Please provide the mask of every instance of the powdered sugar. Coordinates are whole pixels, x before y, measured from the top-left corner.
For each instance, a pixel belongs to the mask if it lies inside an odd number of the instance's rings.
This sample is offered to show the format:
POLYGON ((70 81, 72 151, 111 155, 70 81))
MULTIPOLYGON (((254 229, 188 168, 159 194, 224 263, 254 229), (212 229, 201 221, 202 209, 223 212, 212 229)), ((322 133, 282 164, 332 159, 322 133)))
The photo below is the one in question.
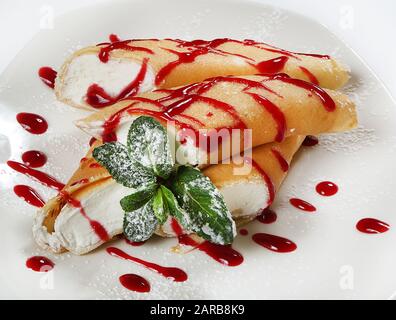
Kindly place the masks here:
POLYGON ((347 132, 321 135, 319 139, 320 146, 324 148, 328 151, 333 152, 355 153, 363 148, 373 146, 378 139, 374 129, 367 129, 362 126, 358 126, 357 128, 347 132))

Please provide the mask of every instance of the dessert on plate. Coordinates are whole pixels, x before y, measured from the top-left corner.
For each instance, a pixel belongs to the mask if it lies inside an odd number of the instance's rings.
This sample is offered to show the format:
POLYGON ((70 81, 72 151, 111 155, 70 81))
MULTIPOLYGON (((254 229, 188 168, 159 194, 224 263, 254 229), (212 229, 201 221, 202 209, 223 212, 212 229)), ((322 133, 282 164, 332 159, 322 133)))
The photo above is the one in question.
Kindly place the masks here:
MULTIPOLYGON (((230 252, 237 228, 254 219, 270 205, 289 171, 290 163, 307 135, 348 131, 357 126, 356 106, 347 96, 336 90, 349 81, 348 69, 328 55, 295 53, 251 40, 216 39, 211 41, 199 40, 192 41, 147 39, 120 41, 113 41, 79 50, 66 61, 58 74, 49 67, 40 68, 39 74, 44 83, 54 89, 58 99, 72 106, 97 111, 74 123, 91 137, 90 148, 71 178, 64 184, 24 162, 8 161, 9 167, 58 191, 57 195, 45 203, 29 186, 17 186, 15 193, 21 197, 29 196, 28 202, 40 208, 33 222, 33 235, 38 245, 57 253, 68 251, 82 256, 121 234, 134 243, 147 241, 153 234, 165 237, 179 237, 179 243, 201 246, 201 242, 230 252)), ((43 134, 48 127, 44 118, 35 114, 21 113, 16 118, 26 130, 34 134, 43 134)), ((283 238, 272 236, 275 241, 286 243, 283 253, 296 249, 295 244, 283 238)), ((116 248, 108 248, 108 252, 130 260, 134 258, 116 248)), ((229 265, 241 264, 242 256, 232 253, 237 259, 229 265)), ((259 243, 265 234, 256 234, 252 239, 259 243)), ((46 156, 37 151, 32 151, 35 156, 46 156)), ((32 257, 41 265, 42 257, 32 257)))
POLYGON ((181 87, 162 89, 125 98, 77 122, 76 125, 97 139, 64 189, 38 212, 33 229, 35 238, 38 244, 55 252, 70 251, 77 254, 84 254, 122 233, 131 241, 145 241, 154 233, 164 236, 175 236, 193 233, 208 241, 219 244, 229 244, 234 240, 236 223, 240 225, 254 219, 260 211, 270 205, 287 172, 291 160, 306 135, 345 131, 354 128, 357 123, 355 106, 345 95, 284 74, 245 76, 221 76, 181 87), (214 134, 223 130, 225 137, 214 134), (218 143, 211 145, 213 139, 218 143))

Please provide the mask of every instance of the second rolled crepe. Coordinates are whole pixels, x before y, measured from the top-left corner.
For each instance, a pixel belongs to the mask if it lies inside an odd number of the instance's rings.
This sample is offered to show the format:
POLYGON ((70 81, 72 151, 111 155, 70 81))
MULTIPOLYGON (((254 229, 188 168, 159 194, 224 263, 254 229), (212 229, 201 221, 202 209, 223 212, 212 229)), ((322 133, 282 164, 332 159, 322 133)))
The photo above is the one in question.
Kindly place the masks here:
POLYGON ((139 116, 148 115, 155 118, 167 128, 170 135, 177 136, 171 139, 180 141, 179 154, 186 155, 185 161, 191 164, 207 165, 215 163, 247 149, 275 141, 280 142, 289 135, 303 135, 350 130, 357 125, 355 105, 347 96, 334 91, 322 89, 316 85, 281 74, 268 76, 260 75, 253 76, 225 77, 213 78, 200 83, 166 90, 159 90, 123 100, 105 109, 77 122, 77 126, 102 142, 118 141, 125 144, 127 133, 131 123, 139 116), (212 148, 208 148, 213 133, 216 141, 216 134, 224 133, 225 137, 212 148), (235 140, 239 140, 239 149, 234 152, 232 146, 235 140), (246 138, 245 133, 252 134, 246 138))

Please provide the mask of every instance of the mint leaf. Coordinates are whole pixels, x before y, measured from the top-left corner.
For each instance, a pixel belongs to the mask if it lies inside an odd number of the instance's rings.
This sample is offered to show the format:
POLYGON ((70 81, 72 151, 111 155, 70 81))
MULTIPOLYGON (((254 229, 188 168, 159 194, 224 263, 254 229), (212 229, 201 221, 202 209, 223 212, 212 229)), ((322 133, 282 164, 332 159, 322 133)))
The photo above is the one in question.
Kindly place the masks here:
POLYGON ((129 154, 133 159, 144 167, 152 171, 155 175, 165 179, 171 174, 174 163, 171 155, 170 146, 166 130, 158 121, 151 117, 145 116, 140 116, 134 121, 129 129, 127 143, 129 154))
POLYGON ((128 154, 127 147, 120 143, 116 142, 109 143, 106 143, 98 147, 93 150, 93 156, 96 161, 106 168, 112 177, 119 183, 127 187, 134 188, 140 188, 145 185, 156 183, 156 178, 152 173, 142 166, 132 161, 128 154))
POLYGON ((163 198, 168 208, 169 212, 169 214, 176 218, 177 221, 182 225, 184 229, 189 230, 190 228, 190 223, 189 218, 182 208, 179 205, 176 198, 172 192, 172 191, 163 185, 161 185, 160 188, 162 192, 163 198))
POLYGON ((130 212, 126 212, 124 217, 123 226, 124 234, 128 240, 136 242, 141 242, 146 240, 150 238, 156 229, 158 222, 156 217, 153 211, 153 200, 151 199, 143 205, 143 206, 136 210, 130 212))
POLYGON ((120 200, 120 204, 122 208, 125 212, 128 212, 133 211, 138 209, 151 199, 156 193, 156 191, 158 187, 156 184, 150 184, 152 185, 145 186, 139 190, 137 190, 131 194, 127 196, 126 196, 120 200))
POLYGON ((161 225, 165 223, 169 215, 169 211, 166 202, 164 202, 163 195, 162 191, 160 186, 157 191, 153 199, 153 209, 159 223, 161 225))
POLYGON ((179 167, 172 184, 172 190, 178 202, 187 214, 189 221, 189 230, 195 232, 203 238, 217 244, 231 244, 235 235, 235 224, 221 194, 218 190, 207 177, 203 175, 200 171, 189 166, 179 167))

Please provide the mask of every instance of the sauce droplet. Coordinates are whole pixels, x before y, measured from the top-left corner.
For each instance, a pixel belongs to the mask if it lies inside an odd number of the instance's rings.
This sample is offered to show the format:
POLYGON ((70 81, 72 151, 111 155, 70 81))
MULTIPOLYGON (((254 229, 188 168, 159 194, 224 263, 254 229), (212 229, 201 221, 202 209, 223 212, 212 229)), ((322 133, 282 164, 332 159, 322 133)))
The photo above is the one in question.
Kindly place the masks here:
POLYGON ((46 163, 47 159, 46 155, 43 152, 35 150, 31 150, 23 153, 21 159, 22 157, 22 160, 27 166, 35 168, 41 167, 46 163))
POLYGON ((44 207, 45 203, 37 192, 32 188, 26 185, 16 185, 13 190, 16 195, 21 198, 26 202, 34 206, 39 208, 44 207))
POLYGON ((316 211, 316 208, 311 204, 301 199, 295 198, 291 198, 289 201, 291 205, 303 211, 312 212, 316 211))
POLYGON ((270 209, 271 208, 266 208, 258 215, 256 219, 260 222, 264 224, 269 224, 273 223, 277 220, 277 216, 276 212, 270 209))
POLYGON ((259 63, 255 66, 259 72, 264 74, 267 73, 277 73, 283 70, 284 67, 289 58, 285 56, 280 57, 269 60, 263 61, 259 63))
POLYGON ((92 137, 89 142, 89 146, 91 146, 98 140, 94 137, 92 137))
POLYGON ((244 229, 240 229, 239 231, 240 235, 245 236, 249 234, 248 230, 243 228, 244 229))
POLYGON ((112 43, 121 41, 119 37, 115 34, 110 34, 109 37, 110 42, 112 43))
POLYGON ((19 124, 27 131, 33 134, 42 134, 46 132, 48 128, 48 124, 44 118, 36 114, 30 113, 20 113, 18 114, 17 114, 16 118, 19 124))
POLYGON ((356 225, 357 230, 364 233, 373 234, 383 233, 389 230, 390 226, 386 223, 382 221, 372 218, 364 218, 359 221, 356 225))
POLYGON ((38 72, 38 74, 40 78, 43 82, 45 84, 49 87, 53 89, 54 89, 55 85, 55 80, 57 76, 57 72, 50 67, 41 67, 38 72))
POLYGON ((311 147, 317 145, 319 142, 318 138, 314 136, 313 136, 310 135, 306 136, 303 142, 303 145, 309 147, 311 147))
POLYGON ((34 256, 27 259, 26 264, 27 268, 37 272, 47 272, 53 269, 55 265, 51 260, 43 256, 34 256))
POLYGON ((119 277, 119 280, 122 285, 129 290, 142 293, 149 292, 150 292, 150 285, 148 281, 144 278, 138 275, 134 274, 126 274, 119 277))
POLYGON ((284 253, 291 252, 295 250, 296 250, 297 246, 294 242, 285 238, 269 234, 263 233, 257 233, 252 236, 253 241, 262 246, 272 251, 280 253, 284 253))
POLYGON ((316 190, 320 195, 325 196, 331 196, 335 195, 338 191, 338 187, 335 183, 328 181, 324 181, 317 184, 316 189, 316 190))

